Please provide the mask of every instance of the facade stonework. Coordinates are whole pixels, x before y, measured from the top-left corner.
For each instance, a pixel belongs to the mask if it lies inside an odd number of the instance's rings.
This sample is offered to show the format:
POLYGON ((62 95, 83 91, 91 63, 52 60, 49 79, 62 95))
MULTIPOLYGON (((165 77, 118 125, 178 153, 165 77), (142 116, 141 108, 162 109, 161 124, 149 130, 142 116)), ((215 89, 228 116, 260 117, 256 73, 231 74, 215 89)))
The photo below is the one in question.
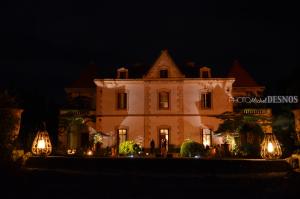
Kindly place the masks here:
MULTIPOLYGON (((65 89, 69 96, 73 97, 84 96, 91 99, 92 105, 90 108, 93 113, 92 115, 85 115, 85 119, 92 116, 94 119, 91 125, 89 125, 89 135, 99 132, 103 133, 104 137, 102 147, 113 146, 117 145, 120 141, 129 140, 142 140, 141 145, 146 148, 150 148, 150 140, 154 140, 156 149, 160 147, 162 138, 167 138, 167 147, 179 148, 182 143, 185 139, 191 139, 209 146, 222 144, 222 138, 213 135, 223 121, 217 117, 226 112, 234 112, 234 107, 231 98, 237 95, 244 95, 250 89, 254 88, 254 92, 260 91, 264 88, 256 85, 252 86, 233 87, 235 82, 235 77, 231 76, 223 78, 215 78, 212 74, 210 67, 202 67, 199 71, 198 77, 187 77, 180 70, 166 50, 164 50, 148 70, 148 71, 139 78, 130 78, 130 69, 124 67, 118 68, 116 78, 92 78, 95 88, 81 89, 71 88, 65 89)), ((69 132, 65 132, 64 140, 66 148, 74 148, 82 146, 79 142, 83 139, 82 132, 75 134, 75 130, 69 129, 69 132)), ((66 110, 61 111, 66 113, 66 110)))
POLYGON ((97 106, 96 114, 97 130, 107 132, 116 131, 126 125, 128 140, 134 140, 140 136, 144 137, 143 147, 149 148, 151 138, 158 144, 161 138, 161 129, 167 129, 168 143, 170 146, 179 147, 185 139, 192 139, 199 142, 203 142, 202 135, 203 128, 211 130, 212 143, 219 144, 219 140, 214 138, 213 131, 217 130, 218 126, 222 121, 214 116, 224 113, 233 111, 233 107, 230 101, 232 86, 235 78, 210 78, 206 79, 200 78, 186 78, 179 70, 170 57, 167 52, 163 52, 158 59, 143 78, 139 79, 95 79, 94 81, 97 87, 97 92, 102 92, 102 94, 97 94, 97 103, 103 103, 97 106), (116 96, 120 89, 127 93, 127 108, 124 110, 118 110, 116 106, 118 102, 116 96), (160 108, 159 96, 162 91, 168 93, 168 107, 164 109, 160 108), (210 101, 211 106, 206 108, 201 107, 201 97, 202 93, 207 93, 211 93, 211 99, 205 99, 210 101), (160 77, 160 70, 168 70, 168 77, 160 77), (98 124, 100 120, 102 125, 98 124))

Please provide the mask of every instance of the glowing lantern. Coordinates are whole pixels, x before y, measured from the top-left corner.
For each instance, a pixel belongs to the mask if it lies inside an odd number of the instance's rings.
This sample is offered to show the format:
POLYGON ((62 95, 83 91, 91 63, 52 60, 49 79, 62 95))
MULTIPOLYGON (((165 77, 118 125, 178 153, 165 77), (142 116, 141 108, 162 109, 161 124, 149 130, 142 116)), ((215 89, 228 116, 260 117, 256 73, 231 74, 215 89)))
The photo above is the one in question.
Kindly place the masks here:
POLYGON ((269 153, 273 153, 274 152, 274 148, 272 143, 270 141, 268 144, 267 150, 269 153))
POLYGON ((47 131, 39 131, 36 136, 33 142, 32 147, 32 153, 35 155, 50 155, 52 151, 52 147, 51 143, 50 138, 47 131))
POLYGON ((91 150, 87 150, 86 154, 89 156, 92 156, 93 155, 93 151, 91 150))
POLYGON ((68 155, 74 155, 76 153, 76 149, 68 149, 67 152, 68 155))
POLYGON ((273 133, 265 133, 265 136, 261 145, 261 154, 262 158, 267 159, 277 159, 281 157, 282 153, 280 145, 276 137, 273 133))

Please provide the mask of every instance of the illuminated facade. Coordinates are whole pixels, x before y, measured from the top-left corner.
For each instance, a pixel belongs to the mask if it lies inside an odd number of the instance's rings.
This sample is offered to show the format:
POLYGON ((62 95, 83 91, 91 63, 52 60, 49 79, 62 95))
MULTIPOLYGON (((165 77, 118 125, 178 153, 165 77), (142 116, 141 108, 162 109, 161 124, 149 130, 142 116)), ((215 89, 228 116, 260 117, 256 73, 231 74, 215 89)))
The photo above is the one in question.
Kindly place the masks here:
MULTIPOLYGON (((184 140, 189 138, 208 146, 222 143, 222 138, 215 136, 213 132, 216 131, 222 120, 215 117, 225 112, 233 112, 233 104, 230 99, 234 93, 235 88, 234 85, 235 80, 234 76, 222 78, 215 78, 212 74, 211 67, 200 67, 197 72, 193 77, 186 77, 175 63, 168 52, 165 49, 142 77, 136 78, 130 78, 130 68, 122 67, 117 70, 115 78, 93 78, 94 86, 83 88, 70 88, 65 89, 72 100, 74 97, 87 97, 91 99, 92 103, 95 107, 90 109, 88 114, 79 113, 84 118, 88 118, 88 116, 94 116, 95 121, 84 119, 83 123, 89 121, 90 130, 86 133, 97 132, 102 132, 110 138, 104 139, 102 147, 115 145, 126 140, 138 140, 143 147, 150 148, 150 139, 154 140, 156 148, 161 147, 161 140, 167 139, 167 148, 178 148, 184 140)), ((75 148, 80 145, 84 136, 79 135, 75 138, 63 132, 61 138, 61 143, 65 143, 64 147, 71 148, 75 148)), ((244 90, 244 94, 250 90, 257 92, 263 91, 263 88, 256 85, 248 86, 241 86, 238 90, 237 96, 244 90)), ((60 113, 66 113, 65 109, 60 113)))

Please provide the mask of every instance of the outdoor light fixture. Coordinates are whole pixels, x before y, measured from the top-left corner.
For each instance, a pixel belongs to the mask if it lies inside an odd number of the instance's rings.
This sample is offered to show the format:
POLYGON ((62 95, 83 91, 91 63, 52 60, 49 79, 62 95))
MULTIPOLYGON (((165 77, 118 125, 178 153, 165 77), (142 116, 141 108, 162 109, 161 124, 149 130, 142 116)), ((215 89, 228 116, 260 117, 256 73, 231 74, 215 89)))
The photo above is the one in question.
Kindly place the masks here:
POLYGON ((267 150, 269 153, 273 153, 274 152, 274 148, 272 142, 268 142, 267 150))
POLYGON ((50 138, 47 131, 45 130, 43 131, 38 131, 38 132, 33 142, 32 147, 32 153, 35 155, 50 155, 52 151, 52 147, 51 143, 50 138))
POLYGON ((271 132, 273 130, 269 130, 272 128, 270 127, 269 126, 267 132, 265 132, 265 135, 261 145, 261 157, 265 159, 277 159, 281 157, 282 155, 282 153, 280 145, 275 135, 271 132))
POLYGON ((85 153, 89 156, 92 156, 93 155, 93 151, 91 150, 89 150, 85 153))
POLYGON ((76 153, 76 149, 68 149, 67 152, 68 155, 74 155, 76 153))

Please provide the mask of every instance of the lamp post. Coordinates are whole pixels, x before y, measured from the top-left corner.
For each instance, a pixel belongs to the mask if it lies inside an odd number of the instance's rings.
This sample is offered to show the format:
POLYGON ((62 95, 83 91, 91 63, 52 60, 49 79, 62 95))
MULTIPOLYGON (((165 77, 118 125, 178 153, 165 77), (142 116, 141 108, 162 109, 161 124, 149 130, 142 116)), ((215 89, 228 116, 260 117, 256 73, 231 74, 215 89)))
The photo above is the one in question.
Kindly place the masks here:
POLYGON ((267 125, 267 126, 263 128, 265 132, 265 135, 263 140, 261 144, 261 157, 265 159, 277 159, 281 157, 282 155, 282 151, 279 143, 275 136, 272 132, 272 127, 269 125, 267 125))

